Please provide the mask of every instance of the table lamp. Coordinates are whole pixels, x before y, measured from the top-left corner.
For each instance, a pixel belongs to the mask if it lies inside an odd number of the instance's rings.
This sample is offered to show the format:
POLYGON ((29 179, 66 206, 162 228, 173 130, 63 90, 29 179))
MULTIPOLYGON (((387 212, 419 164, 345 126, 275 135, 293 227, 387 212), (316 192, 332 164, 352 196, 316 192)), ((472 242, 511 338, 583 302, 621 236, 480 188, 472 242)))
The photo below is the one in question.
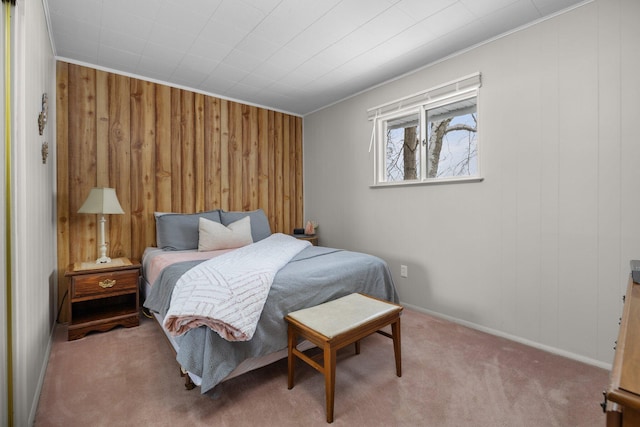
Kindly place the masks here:
POLYGON ((96 264, 110 263, 111 259, 106 256, 106 251, 107 245, 105 241, 105 224, 106 220, 104 214, 125 214, 117 198, 115 189, 111 188, 99 188, 93 187, 87 198, 77 213, 92 214, 100 214, 100 242, 99 246, 100 256, 96 261, 96 264))

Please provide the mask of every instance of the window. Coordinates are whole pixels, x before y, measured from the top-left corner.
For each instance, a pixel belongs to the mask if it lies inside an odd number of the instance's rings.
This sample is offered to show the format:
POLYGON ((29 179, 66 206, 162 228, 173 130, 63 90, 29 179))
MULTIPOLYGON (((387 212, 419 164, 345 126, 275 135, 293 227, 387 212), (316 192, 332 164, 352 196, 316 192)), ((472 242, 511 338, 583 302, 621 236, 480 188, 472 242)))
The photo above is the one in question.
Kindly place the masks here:
POLYGON ((375 184, 390 184, 423 183, 437 181, 479 179, 479 157, 477 97, 480 84, 480 74, 478 73, 448 84, 369 110, 370 118, 373 114, 375 138, 375 184))
POLYGON ((393 182, 417 179, 421 174, 420 137, 420 113, 416 112, 411 114, 387 119, 380 122, 380 125, 384 127, 385 159, 386 181, 393 182))

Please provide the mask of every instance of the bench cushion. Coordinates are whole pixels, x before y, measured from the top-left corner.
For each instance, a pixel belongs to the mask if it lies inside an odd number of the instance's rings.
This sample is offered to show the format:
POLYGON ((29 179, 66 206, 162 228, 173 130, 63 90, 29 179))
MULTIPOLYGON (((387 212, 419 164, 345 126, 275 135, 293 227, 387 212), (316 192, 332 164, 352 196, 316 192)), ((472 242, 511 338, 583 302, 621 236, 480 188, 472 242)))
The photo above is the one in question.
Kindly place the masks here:
POLYGON ((358 293, 354 293, 338 299, 321 304, 317 306, 296 311, 288 314, 289 317, 301 323, 328 338, 332 338, 340 334, 344 333, 390 312, 401 310, 400 306, 369 297, 358 293))

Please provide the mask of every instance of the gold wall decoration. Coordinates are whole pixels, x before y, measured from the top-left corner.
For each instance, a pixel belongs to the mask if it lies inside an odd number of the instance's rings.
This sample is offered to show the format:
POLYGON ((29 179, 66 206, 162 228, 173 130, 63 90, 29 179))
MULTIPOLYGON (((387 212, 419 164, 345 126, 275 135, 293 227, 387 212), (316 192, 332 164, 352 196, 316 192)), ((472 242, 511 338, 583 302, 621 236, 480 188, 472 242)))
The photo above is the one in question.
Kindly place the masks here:
POLYGON ((42 135, 47 122, 48 116, 48 98, 46 93, 45 92, 42 96, 42 108, 40 114, 39 112, 38 121, 39 134, 42 135))
POLYGON ((42 163, 45 164, 46 164, 48 155, 48 144, 46 141, 42 143, 41 153, 42 157, 42 163))

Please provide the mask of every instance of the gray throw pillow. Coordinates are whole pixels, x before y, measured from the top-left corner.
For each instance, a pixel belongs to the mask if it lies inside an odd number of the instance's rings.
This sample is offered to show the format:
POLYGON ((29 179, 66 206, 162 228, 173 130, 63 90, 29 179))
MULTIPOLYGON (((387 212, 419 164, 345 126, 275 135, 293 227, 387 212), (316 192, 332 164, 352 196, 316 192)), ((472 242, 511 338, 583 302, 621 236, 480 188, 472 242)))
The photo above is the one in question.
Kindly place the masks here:
POLYGON ((199 234, 199 218, 202 217, 216 222, 221 223, 220 210, 214 210, 210 211, 190 214, 166 213, 155 213, 157 247, 167 250, 186 250, 198 248, 199 234))
POLYGON ((246 216, 250 217, 252 237, 254 242, 259 241, 271 235, 270 225, 265 213, 262 209, 260 209, 253 211, 229 211, 231 212, 220 211, 221 223, 226 226, 243 218, 246 216))

